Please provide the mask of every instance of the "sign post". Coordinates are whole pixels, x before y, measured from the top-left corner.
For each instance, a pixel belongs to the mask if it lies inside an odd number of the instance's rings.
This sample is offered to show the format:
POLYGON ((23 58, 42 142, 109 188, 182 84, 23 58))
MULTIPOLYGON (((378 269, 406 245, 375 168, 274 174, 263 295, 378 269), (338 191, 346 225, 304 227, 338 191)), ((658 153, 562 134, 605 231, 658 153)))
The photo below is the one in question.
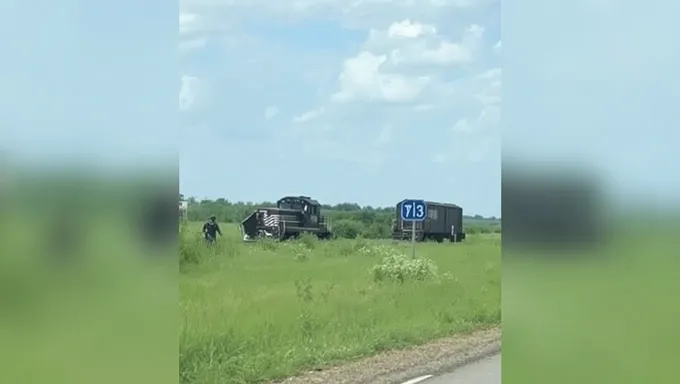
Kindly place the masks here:
POLYGON ((401 220, 411 222, 411 228, 412 234, 411 238, 412 246, 412 259, 416 257, 415 251, 416 235, 416 222, 423 222, 427 216, 427 206, 424 200, 410 199, 406 199, 401 202, 401 220))

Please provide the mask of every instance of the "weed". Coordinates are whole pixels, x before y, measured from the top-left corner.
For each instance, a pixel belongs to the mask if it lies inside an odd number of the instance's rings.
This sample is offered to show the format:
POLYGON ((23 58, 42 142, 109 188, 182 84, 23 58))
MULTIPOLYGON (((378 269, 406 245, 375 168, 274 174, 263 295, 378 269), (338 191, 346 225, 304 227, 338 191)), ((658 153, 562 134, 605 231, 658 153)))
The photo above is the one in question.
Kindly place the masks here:
POLYGON ((420 281, 437 278, 438 273, 438 268, 434 261, 423 257, 414 259, 400 253, 395 252, 385 257, 384 257, 381 263, 374 266, 370 271, 375 281, 381 281, 390 280, 402 283, 408 280, 415 280, 420 281))

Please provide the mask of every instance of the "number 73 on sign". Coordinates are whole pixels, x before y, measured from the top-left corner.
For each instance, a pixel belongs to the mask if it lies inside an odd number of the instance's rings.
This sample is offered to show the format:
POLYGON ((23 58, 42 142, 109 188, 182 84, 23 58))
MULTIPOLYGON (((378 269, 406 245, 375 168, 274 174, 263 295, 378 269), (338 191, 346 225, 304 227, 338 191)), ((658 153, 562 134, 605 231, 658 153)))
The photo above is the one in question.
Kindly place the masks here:
POLYGON ((407 199, 402 202, 401 209, 401 216, 403 220, 408 221, 423 221, 426 217, 427 207, 425 201, 412 199, 407 199))

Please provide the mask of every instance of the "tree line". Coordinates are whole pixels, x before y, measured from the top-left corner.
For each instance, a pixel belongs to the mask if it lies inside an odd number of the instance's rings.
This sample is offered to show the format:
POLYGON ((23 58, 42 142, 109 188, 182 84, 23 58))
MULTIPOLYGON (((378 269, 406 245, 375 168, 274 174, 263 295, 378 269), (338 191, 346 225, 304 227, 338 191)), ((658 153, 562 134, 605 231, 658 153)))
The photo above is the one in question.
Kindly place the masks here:
MULTIPOLYGON (((384 207, 361 206, 356 203, 341 203, 333 205, 322 204, 322 212, 333 222, 333 231, 337 236, 347 238, 355 238, 360 236, 366 238, 390 238, 392 221, 396 215, 394 206, 384 207)), ((187 198, 188 208, 186 218, 190 221, 204 221, 211 215, 215 215, 219 222, 228 223, 239 223, 254 211, 257 207, 268 206, 276 206, 276 202, 263 202, 259 203, 247 202, 233 202, 223 198, 198 200, 194 198, 187 198)), ((466 215, 464 219, 465 233, 499 233, 501 229, 501 219, 494 217, 483 217, 479 215, 470 216, 466 215)), ((181 194, 180 199, 185 200, 181 194)))

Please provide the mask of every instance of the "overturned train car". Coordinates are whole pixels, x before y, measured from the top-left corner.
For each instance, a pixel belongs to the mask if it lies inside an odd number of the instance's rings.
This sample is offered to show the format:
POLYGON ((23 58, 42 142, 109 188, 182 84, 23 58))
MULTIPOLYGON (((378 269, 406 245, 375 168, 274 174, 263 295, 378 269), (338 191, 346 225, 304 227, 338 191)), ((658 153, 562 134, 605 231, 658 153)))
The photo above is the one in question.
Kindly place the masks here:
POLYGON ((303 233, 311 233, 322 239, 328 239, 332 237, 330 222, 327 217, 321 215, 321 204, 307 196, 288 196, 277 200, 277 207, 263 207, 257 209, 241 222, 240 229, 244 240, 246 241, 264 238, 270 238, 280 240, 284 240, 297 237, 303 233))
POLYGON ((453 242, 460 242, 464 240, 466 236, 463 226, 463 211, 462 207, 452 204, 427 201, 427 216, 425 220, 420 222, 413 222, 401 220, 401 206, 403 202, 399 202, 396 206, 395 215, 395 219, 393 219, 392 234, 393 239, 400 240, 411 239, 413 226, 415 223, 416 235, 416 241, 420 241, 433 240, 439 242, 443 242, 446 238, 453 242))

